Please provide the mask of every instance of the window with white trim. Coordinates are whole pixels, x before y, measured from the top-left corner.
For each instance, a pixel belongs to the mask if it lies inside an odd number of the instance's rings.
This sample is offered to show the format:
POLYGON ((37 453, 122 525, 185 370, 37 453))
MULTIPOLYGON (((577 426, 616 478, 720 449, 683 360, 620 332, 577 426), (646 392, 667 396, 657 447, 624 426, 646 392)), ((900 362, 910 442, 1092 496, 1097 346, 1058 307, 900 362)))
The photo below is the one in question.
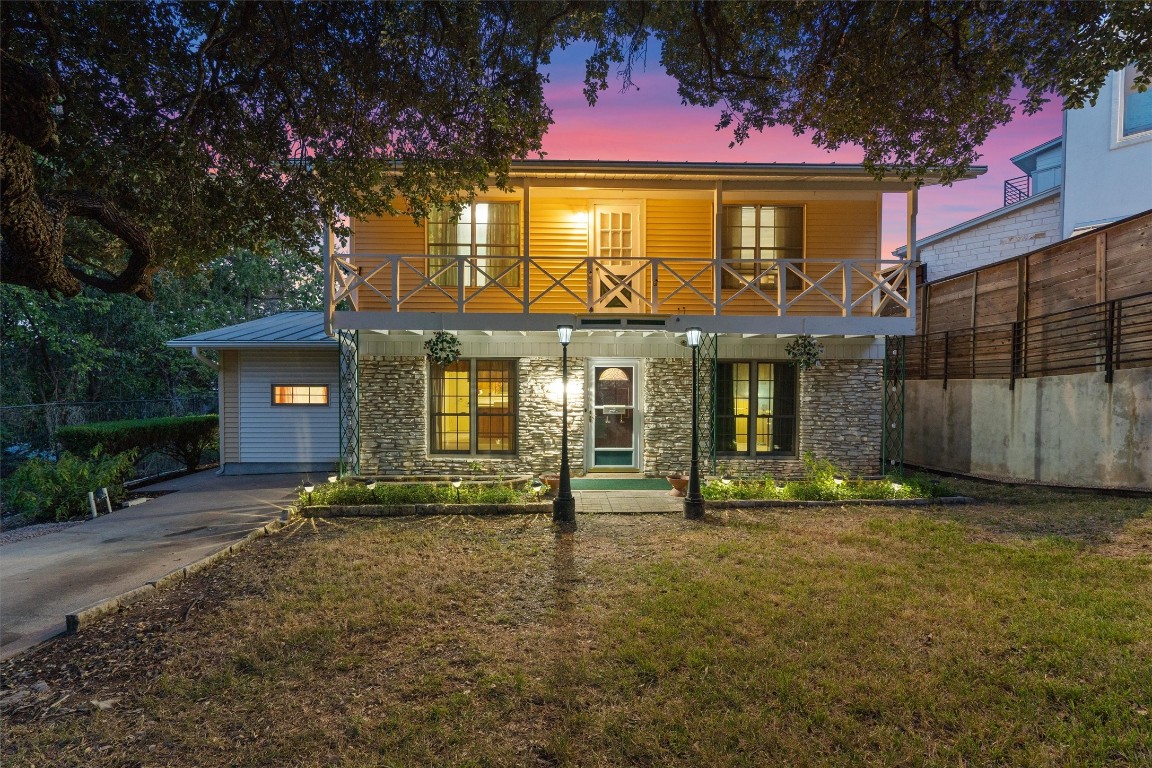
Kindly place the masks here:
POLYGON ((1152 131, 1152 87, 1145 86, 1143 92, 1137 84, 1138 70, 1133 66, 1127 66, 1123 72, 1122 93, 1122 101, 1121 108, 1122 112, 1121 135, 1125 137, 1145 132, 1152 131))
POLYGON ((481 286, 494 283, 510 287, 520 285, 520 227, 518 202, 475 202, 457 211, 446 209, 435 210, 430 214, 428 224, 428 265, 429 275, 435 284, 446 287, 456 287, 461 273, 459 269, 460 258, 434 258, 437 257, 464 257, 463 278, 465 286, 481 286))
MULTIPOLYGON (((733 270, 741 275, 757 278, 761 288, 776 288, 778 276, 785 268, 772 262, 777 259, 803 260, 804 256, 804 206, 755 205, 724 205, 724 224, 722 236, 722 255, 727 267, 723 272, 722 285, 726 288, 740 288, 746 283, 728 270, 733 270)), ((786 286, 788 290, 801 290, 804 284, 801 276, 786 271, 786 286)))
POLYGON ((449 454, 512 454, 516 451, 515 428, 516 400, 516 361, 497 359, 462 359, 445 366, 431 364, 430 369, 430 449, 432 453, 449 454))

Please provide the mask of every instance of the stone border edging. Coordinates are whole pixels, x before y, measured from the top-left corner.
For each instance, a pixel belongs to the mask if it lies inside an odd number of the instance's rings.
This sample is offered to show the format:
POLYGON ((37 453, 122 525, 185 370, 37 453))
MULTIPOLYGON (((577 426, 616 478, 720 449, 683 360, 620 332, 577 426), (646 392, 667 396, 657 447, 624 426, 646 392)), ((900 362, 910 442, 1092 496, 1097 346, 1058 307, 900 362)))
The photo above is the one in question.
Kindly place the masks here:
POLYGON ((203 558, 166 574, 139 587, 99 602, 65 616, 66 633, 73 634, 90 626, 100 619, 115 612, 121 608, 148 598, 158 590, 173 585, 242 550, 256 540, 275 532, 284 526, 284 522, 278 519, 252 531, 241 540, 203 558))
POLYGON ((552 502, 530 502, 515 504, 415 504, 393 505, 324 505, 301 507, 298 511, 303 517, 390 517, 443 515, 450 514, 473 515, 501 515, 552 512, 552 502))
POLYGON ((974 498, 963 496, 952 496, 948 497, 903 499, 851 499, 827 501, 766 499, 762 500, 705 500, 706 509, 756 508, 801 507, 854 506, 921 506, 967 504, 975 502, 974 498))

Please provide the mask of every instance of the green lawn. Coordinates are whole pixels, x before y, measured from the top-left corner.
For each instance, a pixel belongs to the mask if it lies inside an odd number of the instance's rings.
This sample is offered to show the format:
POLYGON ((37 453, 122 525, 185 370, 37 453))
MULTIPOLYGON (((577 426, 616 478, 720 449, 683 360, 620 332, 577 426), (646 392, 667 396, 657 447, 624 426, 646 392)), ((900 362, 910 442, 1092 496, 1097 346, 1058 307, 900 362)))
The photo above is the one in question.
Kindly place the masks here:
MULTIPOLYGON (((692 525, 675 516, 583 517, 575 535, 556 535, 546 517, 321 521, 271 538, 157 603, 118 617, 122 648, 74 637, 75 652, 107 653, 111 665, 148 652, 160 660, 134 675, 113 709, 6 722, 4 765, 765 766, 1035 766, 1152 765, 1152 507, 1147 500, 1006 491, 1007 502, 940 509, 866 508, 710 513, 706 522, 692 525)), ((84 683, 93 696, 106 695, 96 674, 84 683)), ((998 488, 973 484, 960 490, 986 494, 998 488)))

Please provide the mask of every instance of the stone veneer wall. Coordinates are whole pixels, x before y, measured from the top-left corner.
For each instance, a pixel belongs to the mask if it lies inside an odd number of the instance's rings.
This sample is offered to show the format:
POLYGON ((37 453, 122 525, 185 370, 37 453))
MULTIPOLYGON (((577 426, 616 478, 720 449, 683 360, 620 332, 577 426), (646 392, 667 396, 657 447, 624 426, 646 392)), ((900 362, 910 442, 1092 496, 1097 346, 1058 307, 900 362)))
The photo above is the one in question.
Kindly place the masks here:
POLYGON ((810 370, 801 375, 800 410, 800 452, 811 450, 820 458, 827 458, 852 474, 878 474, 881 470, 881 456, 883 417, 883 360, 825 360, 821 367, 810 370))
MULTIPOLYGON (((470 474, 469 463, 475 461, 484 466, 483 473, 506 474, 558 472, 561 449, 561 404, 552 401, 550 389, 561 376, 561 360, 553 358, 520 358, 517 367, 518 420, 517 429, 518 450, 515 456, 430 455, 428 451, 427 411, 428 363, 425 357, 396 357, 364 356, 360 363, 361 474, 470 474)), ((583 406, 578 395, 569 402, 569 441, 570 463, 575 473, 583 464, 583 406)), ((569 381, 583 382, 583 360, 569 357, 569 381)))
MULTIPOLYGON (((562 374, 559 358, 520 358, 518 368, 518 454, 514 456, 432 456, 427 451, 427 362, 425 357, 362 357, 360 373, 361 468, 362 474, 469 474, 468 462, 478 461, 486 472, 511 474, 557 472, 560 457, 561 405, 552 401, 550 390, 562 374)), ((800 376, 799 453, 810 450, 855 474, 872 474, 880 472, 882 413, 882 360, 824 360, 823 365, 800 376)), ((643 471, 656 476, 688 471, 690 459, 691 358, 649 358, 644 364, 643 471)), ((720 470, 742 475, 769 473, 780 480, 800 477, 804 471, 800 458, 746 459, 717 457, 720 470)), ((578 395, 569 402, 570 464, 575 475, 583 472, 584 423, 582 398, 578 395)), ((583 382, 584 359, 569 357, 569 380, 583 382)), ((707 428, 701 428, 701 467, 708 473, 707 428)))
MULTIPOLYGON (((651 358, 644 361, 643 470, 647 474, 661 476, 679 472, 688 473, 690 461, 691 418, 691 380, 692 370, 691 357, 683 358, 651 358)), ((703 472, 706 466, 707 435, 701 433, 701 466, 703 472)))
MULTIPOLYGON (((882 360, 825 360, 819 368, 812 369, 800 375, 799 432, 799 455, 810 450, 818 457, 829 459, 852 474, 875 474, 880 472, 882 431, 882 360)), ((691 358, 660 358, 646 360, 644 432, 644 472, 655 475, 687 471, 690 464, 691 358)), ((801 458, 749 459, 717 456, 717 471, 747 476, 768 473, 779 479, 800 478, 804 470, 801 458)), ((701 469, 708 474, 708 431, 701 427, 701 469)))

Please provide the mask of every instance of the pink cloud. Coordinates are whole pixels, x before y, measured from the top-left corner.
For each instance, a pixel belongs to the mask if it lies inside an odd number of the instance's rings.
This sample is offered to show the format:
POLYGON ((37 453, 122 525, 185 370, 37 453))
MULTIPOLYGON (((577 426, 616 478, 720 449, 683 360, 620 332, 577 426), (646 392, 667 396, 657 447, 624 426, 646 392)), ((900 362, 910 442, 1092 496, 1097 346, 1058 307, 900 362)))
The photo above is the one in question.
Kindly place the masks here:
MULTIPOLYGON (((764 162, 859 163, 863 155, 855 146, 829 152, 814 147, 807 136, 794 136, 788 127, 777 127, 751 136, 744 144, 729 148, 732 132, 715 130, 720 110, 685 106, 677 95, 675 81, 657 64, 658 54, 649 54, 649 65, 632 72, 637 88, 621 94, 617 80, 601 95, 596 107, 588 107, 582 92, 586 46, 575 46, 555 56, 551 65, 545 68, 551 79, 545 91, 555 122, 544 140, 544 150, 551 159, 723 162, 764 162)), ((921 190, 917 234, 923 237, 1001 207, 1003 181, 1022 174, 1008 159, 1061 134, 1062 113, 1057 102, 1034 116, 1022 116, 993 132, 981 149, 980 164, 988 166, 988 172, 977 179, 960 182, 950 187, 932 187, 921 190)), ((883 247, 885 254, 906 243, 903 195, 888 195, 884 207, 883 247)))

